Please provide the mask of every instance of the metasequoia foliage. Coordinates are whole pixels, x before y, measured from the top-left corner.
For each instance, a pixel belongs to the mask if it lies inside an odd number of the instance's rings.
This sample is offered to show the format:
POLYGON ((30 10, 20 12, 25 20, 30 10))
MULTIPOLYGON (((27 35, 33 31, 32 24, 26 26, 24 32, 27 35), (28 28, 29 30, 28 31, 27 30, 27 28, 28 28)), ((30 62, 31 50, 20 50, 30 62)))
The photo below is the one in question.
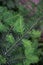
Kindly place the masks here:
POLYGON ((0 65, 30 65, 32 63, 33 64, 34 63, 38 63, 40 61, 41 57, 39 56, 43 56, 42 53, 43 55, 42 48, 39 48, 39 47, 41 43, 40 41, 39 43, 40 35, 41 37, 42 27, 40 26, 43 26, 43 22, 42 17, 43 19, 43 12, 42 14, 43 10, 42 12, 43 8, 42 4, 43 5, 42 1, 41 0, 39 4, 39 0, 34 1, 34 0, 29 1, 27 0, 22 1, 24 0, 16 0, 18 1, 14 0, 0 0, 0 65), (38 6, 37 4, 38 2, 38 6))

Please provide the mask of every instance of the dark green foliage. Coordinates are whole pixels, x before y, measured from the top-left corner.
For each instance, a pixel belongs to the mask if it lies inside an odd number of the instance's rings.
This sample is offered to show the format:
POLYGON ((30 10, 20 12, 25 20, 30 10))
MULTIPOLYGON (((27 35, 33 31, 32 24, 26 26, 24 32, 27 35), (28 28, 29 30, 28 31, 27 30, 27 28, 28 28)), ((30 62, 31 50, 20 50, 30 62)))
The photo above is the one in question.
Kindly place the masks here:
POLYGON ((42 33, 41 29, 43 28, 39 29, 41 25, 42 26, 43 26, 42 22, 43 23, 42 19, 43 17, 42 11, 43 7, 42 8, 41 2, 43 4, 41 1, 39 4, 39 6, 38 4, 36 9, 38 10, 34 11, 35 5, 34 3, 30 3, 29 1, 28 5, 32 4, 32 10, 31 8, 27 8, 27 4, 25 7, 24 4, 20 4, 20 1, 19 0, 15 1, 17 0, 0 0, 0 4, 1 2, 0 7, 0 65, 5 65, 3 64, 8 65, 30 65, 32 63, 38 63, 39 62, 41 57, 40 57, 42 54, 43 53, 41 48, 37 48, 39 47, 39 39, 41 35, 41 31, 42 33), (39 26, 39 27, 36 26, 40 25, 39 26))
POLYGON ((5 63, 6 63, 6 58, 0 55, 0 64, 5 63))

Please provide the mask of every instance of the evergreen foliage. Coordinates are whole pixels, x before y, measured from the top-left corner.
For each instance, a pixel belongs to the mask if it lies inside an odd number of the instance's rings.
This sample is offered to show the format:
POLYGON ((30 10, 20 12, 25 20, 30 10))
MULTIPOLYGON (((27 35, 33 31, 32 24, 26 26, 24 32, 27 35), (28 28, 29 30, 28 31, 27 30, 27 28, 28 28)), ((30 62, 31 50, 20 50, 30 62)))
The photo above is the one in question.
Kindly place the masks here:
POLYGON ((42 0, 41 1, 38 5, 35 5, 35 3, 29 1, 26 5, 22 4, 22 0, 16 0, 18 1, 14 0, 0 0, 0 65, 31 65, 31 62, 33 64, 34 63, 38 63, 39 62, 41 57, 39 56, 41 56, 43 52, 42 53, 42 48, 38 48, 39 46, 39 39, 41 35, 41 30, 37 30, 37 26, 39 25, 39 26, 43 25, 43 21, 42 20, 43 16, 42 9, 43 11, 43 7, 42 4, 43 6, 42 0), (32 7, 30 8, 28 7, 31 3, 32 7), (36 9, 36 11, 34 10, 35 6, 37 6, 36 9))

